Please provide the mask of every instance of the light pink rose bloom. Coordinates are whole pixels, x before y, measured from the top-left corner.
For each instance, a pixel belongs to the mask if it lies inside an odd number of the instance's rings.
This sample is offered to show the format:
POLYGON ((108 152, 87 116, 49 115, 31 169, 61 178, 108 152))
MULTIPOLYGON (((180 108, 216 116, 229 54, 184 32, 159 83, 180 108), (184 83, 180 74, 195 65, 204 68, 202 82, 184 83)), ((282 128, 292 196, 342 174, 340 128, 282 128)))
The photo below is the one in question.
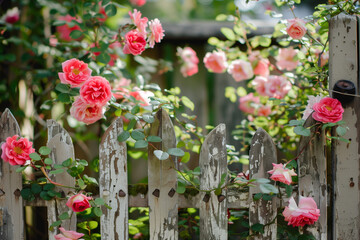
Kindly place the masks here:
POLYGON ((253 69, 255 75, 258 75, 266 77, 270 74, 270 69, 269 71, 270 64, 269 60, 261 56, 259 51, 253 51, 249 56, 249 60, 252 65, 253 69))
POLYGON ((145 49, 146 44, 146 40, 144 38, 142 34, 135 30, 133 30, 125 34, 125 45, 123 49, 123 53, 126 54, 138 55, 142 53, 145 49))
POLYGON ((62 227, 59 228, 59 229, 61 232, 61 234, 58 234, 54 236, 56 240, 83 240, 78 238, 84 236, 84 234, 76 232, 77 231, 68 231, 66 230, 62 227))
POLYGON ((265 117, 270 115, 271 113, 271 107, 269 106, 262 106, 264 105, 260 106, 257 110, 256 114, 258 115, 256 116, 265 116, 265 117))
POLYGON ((241 81, 252 78, 254 75, 254 73, 251 65, 250 62, 249 62, 242 60, 238 59, 240 60, 236 60, 232 61, 228 69, 228 73, 231 74, 235 81, 241 81))
POLYGON ((320 95, 315 96, 317 97, 309 95, 308 97, 307 104, 305 111, 304 111, 302 119, 306 120, 311 114, 314 110, 313 109, 313 105, 316 103, 320 102, 320 101, 322 98, 322 96, 320 95))
POLYGON ((124 95, 129 95, 130 91, 123 87, 127 87, 130 86, 131 82, 131 80, 130 79, 122 78, 120 80, 115 82, 115 87, 113 89, 113 95, 116 99, 120 99, 124 98, 124 95))
POLYGON ((262 96, 266 96, 265 87, 265 83, 269 80, 265 77, 261 76, 256 76, 252 82, 252 84, 254 87, 257 93, 262 96))
POLYGON ((102 106, 94 105, 84 102, 81 97, 77 97, 75 101, 72 105, 70 109, 70 113, 72 117, 73 117, 79 121, 83 122, 86 124, 91 124, 95 122, 104 117, 105 107, 106 106, 102 106))
POLYGON ((91 207, 90 203, 88 202, 93 198, 89 197, 88 197, 83 194, 79 193, 69 198, 66 204, 69 208, 70 208, 75 212, 81 212, 91 207))
POLYGON ((155 43, 160 43, 164 36, 164 31, 160 22, 159 19, 155 18, 155 19, 150 21, 149 24, 149 28, 151 32, 151 34, 148 39, 149 45, 152 49, 154 47, 155 43))
MULTIPOLYGON (((70 33, 75 30, 81 30, 81 28, 77 25, 76 24, 72 27, 70 27, 66 24, 65 24, 61 26, 57 26, 56 28, 60 35, 59 37, 63 40, 69 42, 74 40, 70 37, 70 33)), ((58 18, 58 20, 67 21, 65 22, 70 22, 73 20, 78 21, 76 22, 81 22, 80 20, 75 17, 69 16, 71 15, 65 15, 67 16, 62 16, 58 18)), ((77 39, 76 40, 80 40, 81 38, 77 39)))
POLYGON ((84 102, 93 105, 103 106, 110 100, 112 95, 110 83, 104 78, 99 76, 94 76, 84 83, 80 89, 80 95, 84 102))
POLYGON ((342 117, 344 110, 340 102, 336 99, 328 97, 321 99, 319 102, 314 104, 313 107, 314 112, 311 116, 316 120, 325 123, 332 122, 330 123, 335 123, 343 119, 342 118, 342 117))
POLYGON ((178 47, 177 50, 177 54, 180 58, 181 66, 180 71, 184 77, 192 76, 198 72, 198 66, 199 60, 197 56, 195 51, 192 48, 188 47, 182 48, 178 47))
POLYGON ((252 94, 254 93, 250 93, 245 96, 241 97, 240 96, 239 103, 239 109, 245 113, 254 114, 256 106, 253 106, 260 103, 260 97, 256 97, 252 94))
POLYGON ((300 226, 311 225, 315 223, 318 219, 320 215, 320 210, 318 209, 316 204, 314 200, 310 197, 304 197, 300 196, 299 205, 298 207, 293 197, 290 198, 289 202, 289 206, 286 206, 283 212, 283 215, 285 219, 288 223, 288 225, 291 225, 295 227, 300 226))
POLYGON ((292 85, 285 77, 276 75, 272 75, 268 76, 267 80, 264 84, 265 91, 265 95, 270 97, 272 98, 276 98, 280 99, 284 98, 289 91, 291 89, 292 85))
POLYGON ((26 161, 31 159, 29 156, 30 154, 35 152, 35 149, 31 147, 33 143, 31 142, 26 138, 21 138, 17 135, 13 135, 15 136, 9 137, 7 138, 5 142, 1 145, 2 152, 1 157, 4 161, 9 163, 11 165, 25 165, 26 161))
POLYGON ((143 234, 141 233, 136 233, 133 237, 133 239, 141 239, 143 236, 143 234))
POLYGON ((270 174, 272 174, 270 178, 271 179, 275 181, 278 181, 286 184, 289 185, 292 183, 292 176, 297 176, 293 169, 288 169, 282 164, 278 164, 272 163, 273 167, 273 169, 267 172, 270 174))
POLYGON ((247 184, 250 176, 249 175, 249 171, 248 169, 245 173, 243 172, 238 173, 237 177, 234 180, 235 183, 243 184, 247 184))
POLYGON ((305 35, 307 30, 305 26, 305 21, 301 19, 296 18, 294 19, 290 19, 286 22, 288 22, 287 26, 286 31, 291 38, 296 39, 300 39, 305 35))
POLYGON ((2 17, 2 21, 3 20, 7 23, 12 24, 17 23, 15 22, 19 21, 19 17, 20 13, 18 8, 16 7, 15 7, 11 9, 8 9, 4 16, 2 17))
POLYGON ((130 3, 133 5, 139 6, 139 7, 143 6, 146 2, 146 0, 130 0, 130 3))
POLYGON ((203 60, 204 63, 206 68, 211 71, 217 73, 221 73, 225 71, 228 66, 226 56, 224 52, 222 51, 213 51, 212 53, 208 52, 205 56, 203 60))
POLYGON ((134 24, 137 28, 137 31, 141 34, 143 38, 146 38, 146 33, 147 35, 146 28, 148 24, 148 18, 144 17, 145 18, 141 18, 141 12, 136 9, 135 8, 133 13, 132 14, 130 10, 129 13, 129 15, 131 20, 132 20, 134 24))
POLYGON ((92 69, 88 68, 88 64, 84 63, 84 62, 77 59, 73 58, 62 63, 62 68, 63 72, 59 73, 58 73, 61 83, 66 84, 70 84, 72 88, 73 87, 79 87, 86 81, 91 77, 92 69))
POLYGON ((135 87, 131 93, 130 91, 130 96, 134 97, 137 101, 140 101, 140 105, 144 107, 150 105, 150 101, 149 97, 153 97, 154 96, 153 92, 149 91, 144 91, 136 88, 135 87))
POLYGON ((56 47, 57 43, 58 45, 58 40, 55 35, 51 35, 49 39, 49 45, 53 47, 56 47))
POLYGON ((299 51, 292 48, 294 47, 289 47, 287 48, 280 48, 279 51, 278 55, 276 58, 277 61, 276 64, 280 70, 285 70, 290 71, 296 68, 299 62, 299 61, 295 59, 296 56, 298 52, 299 51))

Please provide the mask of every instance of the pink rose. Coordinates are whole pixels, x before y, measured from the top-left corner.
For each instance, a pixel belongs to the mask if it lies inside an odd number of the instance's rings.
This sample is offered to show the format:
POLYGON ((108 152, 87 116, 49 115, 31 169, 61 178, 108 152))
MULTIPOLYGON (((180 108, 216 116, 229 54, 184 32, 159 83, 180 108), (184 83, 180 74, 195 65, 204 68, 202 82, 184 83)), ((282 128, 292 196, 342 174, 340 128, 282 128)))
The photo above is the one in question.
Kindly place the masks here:
POLYGON ((16 7, 15 7, 11 9, 8 9, 4 16, 2 17, 2 21, 3 20, 7 23, 12 24, 17 23, 15 22, 19 21, 19 9, 16 7))
POLYGON ((305 35, 307 30, 305 26, 305 21, 301 19, 296 18, 294 19, 289 19, 288 22, 287 26, 286 31, 291 38, 296 39, 300 39, 305 35))
POLYGON ((134 97, 137 101, 139 101, 141 106, 145 107, 150 105, 150 101, 149 97, 153 97, 155 95, 150 91, 137 90, 135 87, 134 89, 135 91, 130 92, 130 96, 134 97))
POLYGON ((279 49, 279 53, 276 59, 277 61, 276 65, 277 65, 280 70, 284 70, 290 71, 296 68, 299 62, 299 61, 295 59, 296 56, 298 52, 299 51, 292 48, 294 47, 290 47, 286 48, 281 48, 279 49))
POLYGON ((75 212, 81 212, 91 207, 91 206, 88 200, 90 200, 93 198, 89 197, 88 197, 82 194, 77 194, 69 198, 66 204, 69 208, 70 208, 75 212))
POLYGON ((25 165, 26 161, 31 159, 28 155, 35 152, 35 149, 31 147, 33 143, 29 141, 29 140, 25 138, 21 138, 17 135, 13 135, 15 136, 9 137, 7 138, 5 142, 1 145, 2 152, 1 157, 5 162, 9 162, 10 165, 25 165))
POLYGON ((280 99, 284 98, 289 91, 291 89, 292 85, 285 77, 276 75, 272 75, 268 76, 267 80, 264 84, 265 91, 265 95, 270 97, 272 98, 276 98, 280 99))
POLYGON ((259 51, 253 51, 249 56, 249 60, 252 65, 253 69, 255 75, 258 75, 266 77, 270 74, 270 70, 269 69, 270 63, 268 59, 264 58, 261 56, 259 51))
POLYGON ((104 114, 105 110, 104 106, 93 105, 85 102, 83 100, 81 97, 77 97, 75 101, 72 105, 70 109, 70 113, 73 117, 79 121, 83 122, 86 124, 91 124, 95 122, 104 117, 104 114))
POLYGON ((249 170, 248 170, 244 173, 245 172, 240 172, 234 180, 235 183, 242 184, 247 184, 250 176, 249 175, 249 170))
POLYGON ((255 110, 255 105, 260 103, 260 97, 256 97, 252 94, 254 93, 250 93, 243 97, 240 97, 239 102, 239 109, 245 113, 254 114, 255 110))
POLYGON ((156 17, 155 19, 149 22, 149 26, 151 33, 151 34, 148 39, 149 45, 152 49, 154 47, 155 43, 160 43, 164 36, 164 31, 160 22, 156 17))
POLYGON ((136 233, 133 237, 133 239, 139 239, 143 238, 143 234, 141 233, 136 233))
MULTIPOLYGON (((81 30, 81 29, 76 23, 73 27, 69 27, 67 24, 63 24, 65 25, 55 27, 58 33, 59 31, 60 37, 61 39, 69 42, 75 40, 70 37, 70 33, 75 30, 81 30)), ((74 20, 78 22, 82 22, 80 20, 75 17, 69 16, 71 15, 65 15, 67 16, 62 16, 57 19, 60 20, 68 22, 68 23, 74 20)), ((80 38, 76 40, 80 40, 82 38, 80 38)))
POLYGON ((228 73, 231 74, 235 81, 241 81, 252 78, 254 75, 254 73, 251 65, 249 62, 242 60, 236 60, 232 62, 231 63, 228 69, 228 73))
POLYGON ((54 236, 56 240, 83 240, 78 238, 84 236, 84 234, 76 232, 77 231, 68 231, 61 227, 59 229, 61 232, 61 234, 58 234, 54 236))
POLYGON ((180 71, 184 77, 192 76, 193 75, 197 73, 198 71, 198 65, 191 62, 186 63, 182 64, 182 67, 181 65, 180 71))
POLYGON ((205 56, 203 60, 204 63, 206 68, 211 71, 217 73, 221 73, 225 71, 228 66, 225 53, 222 51, 213 51, 212 53, 208 52, 205 56))
POLYGON ((180 58, 180 60, 181 66, 180 71, 184 77, 192 76, 198 72, 198 66, 199 60, 197 56, 195 51, 192 48, 188 47, 182 48, 178 47, 177 50, 177 54, 180 58))
POLYGON ((254 87, 256 91, 259 95, 266 96, 265 87, 265 83, 268 81, 266 77, 260 76, 256 76, 252 82, 252 84, 254 87))
POLYGON ((325 123, 331 122, 332 123, 338 122, 338 121, 342 120, 342 117, 344 110, 340 102, 336 99, 330 98, 331 97, 322 98, 319 102, 314 104, 313 107, 314 112, 312 116, 315 120, 325 123))
POLYGON ((316 103, 321 102, 319 101, 323 98, 322 97, 321 95, 315 96, 317 97, 313 96, 310 95, 309 97, 308 95, 308 99, 306 108, 303 114, 303 115, 302 119, 306 120, 311 114, 313 111, 313 105, 316 103))
POLYGON ((61 83, 66 84, 70 84, 72 88, 73 87, 79 87, 86 81, 91 77, 92 69, 88 68, 88 64, 84 63, 84 62, 77 59, 73 58, 62 63, 62 68, 63 72, 59 73, 58 73, 61 83))
POLYGON ((139 6, 139 7, 143 6, 146 2, 146 0, 130 0, 130 3, 133 5, 139 6))
POLYGON ((271 113, 271 107, 269 106, 262 106, 264 105, 260 106, 257 110, 256 114, 258 115, 256 116, 265 116, 265 117, 270 115, 271 113))
POLYGON ((115 82, 115 87, 113 89, 113 95, 116 99, 120 99, 124 98, 124 94, 127 95, 129 95, 129 90, 123 87, 127 87, 130 86, 131 82, 131 80, 130 79, 122 78, 120 80, 115 82))
POLYGON ((134 30, 131 31, 125 34, 125 45, 123 49, 124 54, 129 54, 138 55, 142 53, 145 49, 146 43, 146 41, 142 35, 138 31, 134 30))
POLYGON ((80 95, 84 102, 94 105, 103 106, 110 100, 112 95, 110 83, 104 78, 99 76, 93 76, 95 77, 90 77, 90 79, 84 83, 80 89, 80 95))
POLYGON ((300 226, 305 226, 306 224, 310 225, 315 223, 318 219, 320 215, 320 210, 318 209, 316 204, 314 200, 310 197, 304 197, 300 196, 299 205, 298 207, 293 197, 290 198, 289 202, 289 206, 286 206, 283 212, 283 215, 285 219, 288 223, 288 225, 291 225, 295 227, 300 226))
POLYGON ((148 19, 146 17, 142 18, 141 17, 141 12, 136 9, 135 8, 133 13, 132 14, 130 10, 129 13, 129 15, 131 20, 132 20, 134 24, 137 28, 137 31, 141 34, 143 38, 146 38, 146 28, 148 24, 148 19))
POLYGON ((270 178, 271 179, 275 181, 278 181, 286 184, 289 185, 292 183, 292 176, 297 176, 293 169, 288 169, 282 164, 278 164, 272 163, 273 167, 273 169, 267 172, 270 174, 272 174, 270 178))
POLYGON ((99 7, 99 14, 103 15, 103 17, 101 18, 98 17, 98 19, 97 17, 98 21, 102 22, 106 21, 106 20, 108 17, 106 13, 105 9, 102 5, 102 1, 101 1, 98 3, 99 7))

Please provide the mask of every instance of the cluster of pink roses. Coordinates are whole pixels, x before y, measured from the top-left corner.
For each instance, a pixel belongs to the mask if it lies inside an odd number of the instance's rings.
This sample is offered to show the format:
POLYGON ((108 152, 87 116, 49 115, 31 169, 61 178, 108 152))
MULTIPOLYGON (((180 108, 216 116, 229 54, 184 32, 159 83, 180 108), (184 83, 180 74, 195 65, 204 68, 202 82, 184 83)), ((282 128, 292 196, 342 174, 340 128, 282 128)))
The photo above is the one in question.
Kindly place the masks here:
POLYGON ((197 56, 195 51, 192 48, 188 47, 182 48, 178 47, 177 50, 177 55, 179 56, 181 65, 180 71, 184 77, 192 76, 198 72, 198 66, 199 60, 197 56))
POLYGON ((269 116, 271 113, 271 107, 260 103, 260 97, 256 96, 255 97, 253 93, 250 93, 245 96, 239 98, 239 109, 244 112, 250 114, 260 116, 269 116))

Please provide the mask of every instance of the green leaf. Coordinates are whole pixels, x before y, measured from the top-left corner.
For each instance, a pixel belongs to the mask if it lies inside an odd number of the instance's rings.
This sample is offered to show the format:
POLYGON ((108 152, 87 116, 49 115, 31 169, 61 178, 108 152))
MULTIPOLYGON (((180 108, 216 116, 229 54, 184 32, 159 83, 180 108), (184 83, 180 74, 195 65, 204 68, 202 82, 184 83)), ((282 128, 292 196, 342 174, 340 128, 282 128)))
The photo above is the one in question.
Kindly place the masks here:
POLYGON ((99 207, 95 207, 94 209, 93 207, 94 214, 99 217, 103 214, 101 209, 99 207))
POLYGON ((236 37, 232 29, 224 27, 220 29, 222 30, 221 31, 226 38, 232 41, 235 41, 236 39, 236 37))
POLYGON ((160 160, 165 160, 169 158, 169 154, 165 152, 164 152, 161 150, 154 150, 154 155, 160 160))
POLYGON ((51 149, 45 146, 41 146, 43 147, 40 147, 39 152, 41 155, 47 155, 51 153, 51 149))
POLYGON ((140 109, 141 108, 137 105, 136 105, 131 109, 131 113, 135 115, 135 114, 139 113, 140 109))
POLYGON ((53 198, 51 197, 47 194, 47 191, 42 191, 40 194, 40 198, 44 199, 45 200, 50 200, 53 198))
POLYGON ((110 55, 105 53, 102 53, 98 55, 97 58, 98 61, 104 64, 107 64, 111 59, 110 55))
POLYGON ((60 93, 57 98, 58 98, 59 101, 65 103, 70 103, 70 95, 66 93, 60 93))
POLYGON ((144 114, 142 117, 145 122, 150 123, 150 124, 154 122, 154 117, 152 115, 148 114, 144 114))
POLYGON ((193 111, 195 106, 193 102, 187 97, 186 96, 182 96, 181 99, 183 103, 185 106, 193 111))
POLYGON ((128 125, 127 127, 127 131, 132 130, 130 129, 134 129, 132 128, 136 125, 137 121, 136 119, 131 119, 131 120, 128 125))
POLYGON ((138 148, 146 148, 148 146, 148 142, 144 140, 139 140, 135 142, 135 146, 133 147, 138 148))
POLYGON ((260 186, 259 186, 261 191, 263 192, 261 193, 270 194, 277 194, 278 192, 278 190, 274 185, 265 183, 266 184, 260 184, 260 186))
POLYGON ((305 120, 290 120, 289 124, 287 125, 290 126, 302 126, 305 122, 305 120))
POLYGON ((256 193, 253 198, 255 201, 256 201, 262 198, 263 194, 261 193, 256 193))
POLYGON ((271 43, 271 38, 266 37, 262 36, 259 38, 259 44, 264 47, 269 47, 271 43))
POLYGON ((130 133, 127 131, 123 131, 123 132, 119 134, 118 138, 117 138, 119 142, 123 142, 127 140, 130 136, 130 133))
POLYGON ((57 20, 59 21, 54 21, 53 24, 55 26, 61 26, 66 24, 68 22, 61 20, 57 20))
POLYGON ((178 183, 176 191, 177 193, 182 194, 186 191, 186 185, 183 183, 179 181, 178 182, 178 183))
POLYGON ((50 183, 48 183, 44 185, 43 188, 46 192, 47 191, 51 190, 55 188, 55 185, 50 183))
POLYGON ((55 90, 59 91, 61 93, 69 93, 70 89, 70 86, 66 84, 60 83, 56 85, 55 90))
POLYGON ((311 134, 311 133, 310 129, 305 128, 302 126, 296 126, 293 131, 295 131, 293 132, 299 135, 306 136, 310 136, 311 134))
POLYGON ((157 136, 153 136, 151 135, 147 137, 148 142, 161 142, 162 141, 161 137, 157 136))
POLYGON ((111 0, 102 0, 101 5, 104 6, 108 4, 111 0))
POLYGON ((73 39, 77 39, 81 37, 83 33, 82 31, 78 30, 73 30, 70 34, 69 36, 73 39))
POLYGON ((292 195, 293 191, 293 187, 290 185, 286 185, 285 189, 286 191, 287 197, 290 197, 292 195))
POLYGON ((189 152, 185 152, 184 156, 181 158, 181 162, 186 163, 190 160, 190 153, 189 152))
POLYGON ((53 162, 54 161, 50 158, 45 158, 44 163, 47 165, 51 165, 53 162))
POLYGON ((94 201, 96 205, 104 205, 105 203, 104 199, 100 198, 96 198, 94 201))
POLYGON ((20 167, 16 169, 16 173, 19 173, 25 170, 27 166, 23 166, 21 167, 20 167))
POLYGON ((177 148, 171 148, 169 149, 168 149, 167 153, 169 153, 171 155, 175 156, 180 157, 184 156, 185 152, 181 149, 177 148))
MULTIPOLYGON (((90 230, 95 229, 98 227, 98 222, 96 221, 89 221, 88 224, 90 230)), ((97 237, 96 239, 98 239, 97 237)))
POLYGON ((49 226, 52 227, 56 227, 61 225, 62 223, 62 221, 60 220, 55 222, 54 222, 49 226))
POLYGON ((65 172, 64 171, 64 169, 58 169, 56 170, 50 171, 49 174, 57 174, 65 172))
POLYGON ((131 132, 131 137, 135 140, 144 140, 145 136, 140 130, 135 130, 131 132))
POLYGON ((29 155, 29 156, 32 160, 37 161, 41 160, 41 156, 35 152, 30 154, 29 155))
POLYGON ((80 164, 84 166, 88 166, 88 162, 87 161, 82 159, 83 160, 79 160, 79 164, 80 164))
POLYGON ((85 189, 86 187, 86 186, 83 180, 82 179, 78 179, 77 181, 79 186, 81 189, 85 189))
POLYGON ((70 214, 69 216, 68 212, 65 212, 60 215, 59 216, 60 221, 61 220, 65 220, 70 218, 70 214))
POLYGON ((255 224, 251 226, 251 229, 256 232, 258 232, 262 234, 264 233, 264 225, 259 223, 255 223, 255 224))
POLYGON ((33 194, 37 194, 41 192, 42 191, 42 187, 38 184, 31 184, 31 191, 33 194))
POLYGON ((337 126, 336 131, 339 136, 344 136, 346 134, 347 130, 346 128, 341 126, 337 126))
POLYGON ((72 162, 72 158, 68 158, 68 159, 63 162, 62 161, 62 166, 65 167, 69 167, 70 166, 72 162))
POLYGON ((259 178, 254 180, 256 181, 256 182, 261 184, 266 183, 270 183, 270 180, 266 178, 259 178))
POLYGON ((109 17, 115 16, 117 12, 117 8, 112 4, 110 4, 106 6, 105 9, 106 15, 109 17))
POLYGON ((221 180, 218 186, 220 188, 224 183, 226 179, 227 175, 227 173, 223 173, 221 176, 221 180))

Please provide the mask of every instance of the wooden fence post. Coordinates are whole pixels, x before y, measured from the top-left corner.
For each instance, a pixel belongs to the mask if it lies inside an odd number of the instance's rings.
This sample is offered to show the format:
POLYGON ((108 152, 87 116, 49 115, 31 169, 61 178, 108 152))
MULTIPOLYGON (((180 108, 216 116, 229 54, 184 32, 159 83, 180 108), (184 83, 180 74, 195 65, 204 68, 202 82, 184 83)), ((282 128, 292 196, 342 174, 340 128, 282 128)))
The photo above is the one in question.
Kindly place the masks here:
POLYGON ((103 136, 100 146, 99 172, 100 174, 99 179, 100 195, 112 209, 102 208, 103 214, 101 217, 101 239, 105 240, 109 239, 124 240, 128 239, 128 201, 129 197, 128 192, 127 157, 127 150, 125 142, 119 142, 117 139, 118 135, 123 132, 123 124, 121 119, 117 118, 112 123, 103 136))
MULTIPOLYGON (((250 146, 249 161, 250 174, 250 178, 268 178, 270 175, 266 172, 273 168, 272 163, 277 163, 276 147, 272 139, 267 132, 262 129, 263 128, 258 128, 253 138, 250 146)), ((258 201, 253 201, 253 195, 261 191, 258 188, 250 187, 249 194, 249 221, 250 227, 255 224, 258 223, 265 225, 263 234, 254 236, 253 239, 267 239, 269 240, 276 239, 277 233, 277 229, 276 220, 272 222, 275 218, 277 214, 277 209, 276 198, 272 198, 272 201, 266 201, 262 199, 256 200, 258 201)))
MULTIPOLYGON (((74 161, 75 160, 73 143, 71 138, 67 131, 54 120, 47 120, 48 134, 48 138, 47 145, 51 150, 49 156, 53 161, 54 164, 60 164, 71 157, 74 161)), ((51 200, 53 201, 47 201, 48 221, 50 226, 54 222, 60 220, 56 217, 65 212, 71 213, 71 210, 66 205, 66 200, 51 200)), ((75 182, 74 178, 69 176, 67 172, 64 172, 50 178, 54 181, 60 183, 66 186, 75 186, 75 182)), ((61 226, 68 230, 76 231, 76 214, 73 214, 71 219, 63 221, 61 226)), ((57 187, 66 197, 73 189, 66 188, 62 188, 57 187)), ((52 231, 49 230, 49 239, 54 239, 54 236, 58 233, 55 229, 52 231)))
MULTIPOLYGON (((13 240, 20 240, 24 239, 24 231, 23 208, 23 200, 20 195, 20 191, 22 188, 22 175, 15 172, 18 166, 12 166, 8 163, 0 159, 0 239, 13 240)), ((0 123, 0 143, 5 142, 6 138, 15 135, 20 135, 20 129, 16 120, 8 108, 6 109, 1 116, 0 123)))
POLYGON ((153 152, 157 149, 166 152, 168 149, 176 147, 176 138, 174 129, 170 118, 166 111, 161 108, 156 115, 155 120, 150 129, 150 135, 158 136, 162 138, 162 142, 149 144, 148 151, 148 190, 150 226, 150 240, 174 240, 178 239, 178 194, 175 192, 177 187, 177 171, 173 168, 177 167, 177 159, 171 156, 166 160, 160 160, 156 158, 153 152))
MULTIPOLYGON (((201 169, 200 182, 200 189, 205 191, 217 188, 221 182, 222 175, 225 174, 225 183, 227 179, 227 162, 226 139, 226 128, 224 124, 220 124, 207 135, 201 148, 199 164, 201 169)), ((221 195, 216 196, 213 190, 209 194, 201 193, 200 210, 200 239, 217 240, 226 240, 228 237, 227 198, 227 193, 226 189, 222 189, 221 195)))
MULTIPOLYGON (((324 130, 315 134, 316 130, 313 126, 311 136, 307 137, 302 137, 299 144, 298 153, 299 154, 298 161, 298 194, 305 197, 312 197, 320 210, 320 216, 318 221, 314 225, 308 226, 304 229, 306 232, 310 232, 316 239, 323 240, 327 239, 327 216, 328 218, 327 209, 327 174, 326 151, 326 143, 324 130)), ((317 122, 310 116, 303 127, 312 126, 317 122)))
MULTIPOLYGON (((333 184, 332 189, 335 191, 332 193, 333 201, 333 238, 341 240, 348 239, 360 239, 360 190, 359 182, 360 176, 360 136, 360 99, 357 95, 354 100, 345 106, 344 110, 343 119, 349 128, 344 138, 351 140, 350 144, 340 141, 334 141, 332 145, 332 168, 333 184)), ((356 89, 355 93, 359 96, 359 28, 358 17, 341 14, 330 20, 329 37, 330 56, 329 61, 329 87, 331 91, 338 80, 349 80, 355 85, 356 89)))

